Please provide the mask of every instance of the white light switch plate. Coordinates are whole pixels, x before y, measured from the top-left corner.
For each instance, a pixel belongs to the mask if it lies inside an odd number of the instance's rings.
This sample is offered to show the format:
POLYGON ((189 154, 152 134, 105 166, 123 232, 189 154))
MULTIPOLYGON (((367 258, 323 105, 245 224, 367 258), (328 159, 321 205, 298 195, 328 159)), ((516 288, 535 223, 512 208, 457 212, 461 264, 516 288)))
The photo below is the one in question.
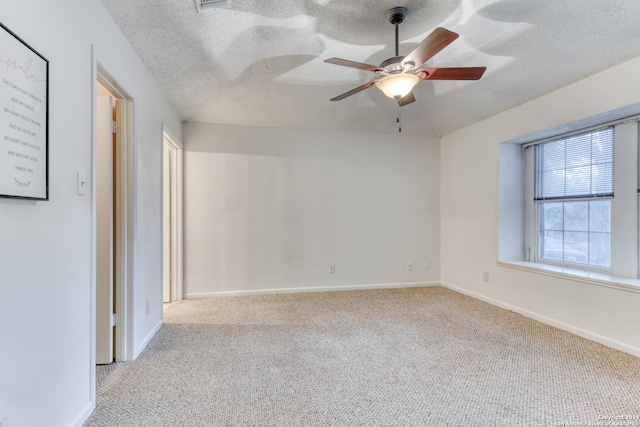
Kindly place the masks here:
POLYGON ((88 184, 84 175, 80 173, 77 173, 77 191, 78 195, 85 195, 86 193, 86 188, 88 184))

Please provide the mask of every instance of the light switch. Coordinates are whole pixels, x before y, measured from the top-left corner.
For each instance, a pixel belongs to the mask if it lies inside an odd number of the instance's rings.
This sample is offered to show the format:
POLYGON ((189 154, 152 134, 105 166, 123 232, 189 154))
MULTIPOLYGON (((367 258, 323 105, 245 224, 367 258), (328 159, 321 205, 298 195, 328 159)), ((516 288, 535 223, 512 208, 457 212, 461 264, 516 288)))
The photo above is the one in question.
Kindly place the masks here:
POLYGON ((84 175, 80 173, 77 173, 77 191, 78 195, 85 195, 86 193, 86 189, 88 185, 86 179, 84 175))

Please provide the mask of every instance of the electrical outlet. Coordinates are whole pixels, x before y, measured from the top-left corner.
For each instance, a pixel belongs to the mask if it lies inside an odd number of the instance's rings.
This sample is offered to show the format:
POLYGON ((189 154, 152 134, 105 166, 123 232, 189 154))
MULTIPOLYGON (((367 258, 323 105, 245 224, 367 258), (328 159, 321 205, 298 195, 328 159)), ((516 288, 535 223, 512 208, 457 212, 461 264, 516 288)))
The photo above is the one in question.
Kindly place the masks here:
POLYGON ((413 263, 409 261, 408 263, 407 261, 406 267, 407 271, 411 271, 413 268, 413 263))
POLYGON ((426 270, 430 270, 431 266, 431 263, 429 261, 425 261, 424 264, 424 269, 426 270))
POLYGON ((483 278, 484 282, 489 282, 489 274, 488 272, 484 272, 483 274, 483 278))
POLYGON ((335 265, 331 264, 330 266, 329 264, 329 273, 331 274, 335 273, 335 265))

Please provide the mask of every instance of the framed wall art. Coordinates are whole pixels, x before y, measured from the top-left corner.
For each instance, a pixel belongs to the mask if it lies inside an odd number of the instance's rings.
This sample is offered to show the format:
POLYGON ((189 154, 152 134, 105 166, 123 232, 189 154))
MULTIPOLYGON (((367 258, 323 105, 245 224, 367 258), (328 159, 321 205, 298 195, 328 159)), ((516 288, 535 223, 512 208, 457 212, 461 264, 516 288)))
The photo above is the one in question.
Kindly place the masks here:
POLYGON ((0 197, 42 200, 48 200, 48 60, 41 55, 6 27, 0 23, 0 197))

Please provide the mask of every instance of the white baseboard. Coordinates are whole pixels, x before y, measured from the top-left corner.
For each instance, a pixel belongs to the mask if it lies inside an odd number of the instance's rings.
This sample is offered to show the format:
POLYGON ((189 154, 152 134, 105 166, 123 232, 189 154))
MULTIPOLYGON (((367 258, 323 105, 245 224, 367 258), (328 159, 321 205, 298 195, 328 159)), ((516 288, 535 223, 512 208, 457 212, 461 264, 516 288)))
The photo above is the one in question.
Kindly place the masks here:
POLYGON ((596 342, 612 348, 618 350, 628 353, 640 358, 640 349, 596 333, 538 314, 507 303, 472 292, 445 282, 441 282, 442 286, 454 291, 458 292, 488 303, 517 313, 540 322, 557 328, 596 342))
POLYGON ((144 339, 137 347, 136 349, 136 353, 134 355, 134 361, 140 355, 154 336, 162 326, 164 321, 160 320, 149 333, 144 339))
POLYGON ((224 296, 238 296, 255 295, 274 294, 291 293, 314 292, 346 291, 357 290, 389 289, 394 288, 424 287, 431 286, 439 286, 441 282, 407 282, 405 283, 377 284, 347 285, 343 286, 308 287, 288 288, 278 288, 254 290, 218 291, 214 292, 194 293, 185 293, 184 298, 188 299, 217 297, 224 296))
POLYGON ((85 406, 79 414, 73 421, 70 425, 72 427, 81 427, 93 412, 95 408, 95 402, 89 401, 85 406))

